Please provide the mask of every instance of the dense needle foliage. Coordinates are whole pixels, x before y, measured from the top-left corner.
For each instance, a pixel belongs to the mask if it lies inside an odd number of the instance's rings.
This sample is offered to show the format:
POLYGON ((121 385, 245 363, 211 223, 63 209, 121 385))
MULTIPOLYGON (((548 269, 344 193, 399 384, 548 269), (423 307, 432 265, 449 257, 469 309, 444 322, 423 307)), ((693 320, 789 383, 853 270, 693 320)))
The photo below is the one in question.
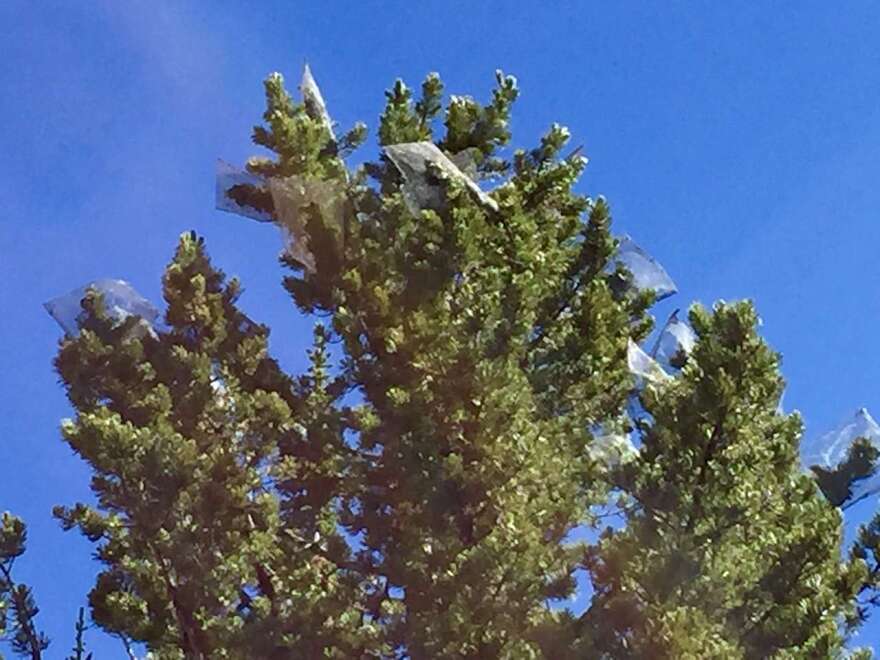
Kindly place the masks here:
MULTIPOLYGON (((635 421, 624 415, 634 383, 627 365, 627 347, 650 334, 652 294, 618 284, 629 275, 610 266, 616 248, 607 201, 573 191, 587 161, 554 123, 534 149, 511 149, 510 114, 519 91, 513 78, 499 73, 489 102, 445 94, 440 77, 429 74, 417 95, 399 80, 389 91, 377 132, 380 147, 431 141, 474 181, 491 185, 491 205, 458 177, 427 168, 443 202, 415 210, 405 174, 385 155, 352 171, 343 160, 368 136, 362 124, 337 137, 319 98, 306 86, 301 104, 289 95, 278 73, 266 79, 267 110, 252 138, 271 154, 248 162, 267 187, 237 190, 238 199, 288 222, 274 192, 280 186, 299 195, 284 285, 297 309, 317 317, 307 374, 289 374, 270 356, 267 329, 238 308, 239 283, 211 265, 203 239, 184 233, 164 276, 165 320, 155 333, 136 332, 138 320, 112 321, 97 294, 86 296, 81 333, 63 342, 55 364, 77 415, 62 426, 66 442, 92 468, 95 503, 56 508, 57 518, 95 542, 103 569, 89 597, 93 622, 130 643, 143 643, 154 658, 814 658, 840 655, 844 622, 855 619, 854 598, 871 578, 862 559, 840 561, 840 516, 798 467, 799 419, 775 411, 782 387, 776 357, 756 334, 756 316, 748 303, 691 310, 699 341, 678 378, 641 392, 645 414, 635 421), (599 429, 634 425, 642 447, 635 460, 610 468, 591 450, 599 429), (594 522, 594 509, 609 502, 621 504, 625 525, 592 543, 569 543, 571 531, 594 522), (576 572, 587 571, 596 593, 582 617, 561 606, 577 592, 576 572)), ((13 626, 16 651, 35 644, 29 615, 13 626)), ((7 581, 6 599, 27 610, 30 596, 7 581)), ((865 539, 861 557, 876 549, 876 535, 865 539)))

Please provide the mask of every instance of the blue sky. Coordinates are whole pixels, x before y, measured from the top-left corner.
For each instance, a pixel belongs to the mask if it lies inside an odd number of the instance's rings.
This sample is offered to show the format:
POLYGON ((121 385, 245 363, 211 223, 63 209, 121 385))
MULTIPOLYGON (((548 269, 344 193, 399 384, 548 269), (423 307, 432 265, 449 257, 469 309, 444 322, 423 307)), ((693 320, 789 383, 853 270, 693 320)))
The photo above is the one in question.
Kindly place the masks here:
MULTIPOLYGON (((88 497, 88 473, 59 440, 58 421, 71 413, 50 364, 61 331, 42 309, 41 302, 97 277, 125 277, 153 301, 160 301, 160 276, 181 231, 193 229, 205 236, 215 262, 244 281, 243 305, 251 316, 273 326, 272 349, 292 370, 304 366, 311 322, 297 317, 279 284, 279 238, 270 227, 213 211, 213 170, 216 157, 239 163, 253 153, 249 131, 262 112, 262 78, 279 69, 294 86, 304 61, 310 62, 333 117, 345 128, 360 118, 375 128, 385 89, 398 75, 416 86, 428 71, 440 71, 450 92, 487 97, 496 67, 518 76, 522 92, 513 121, 514 143, 529 147, 552 121, 564 123, 591 160, 580 189, 610 198, 617 231, 626 231, 656 255, 677 281, 682 293, 658 307, 658 317, 693 300, 754 298, 764 321, 764 335, 784 356, 787 407, 802 410, 809 436, 824 432, 863 405, 880 414, 879 361, 875 340, 880 311, 880 185, 880 7, 871 2, 736 3, 680 2, 613 3, 435 2, 30 2, 1 2, 0 133, 0 283, 0 433, 4 463, 0 509, 11 509, 30 522, 30 551, 19 567, 20 578, 31 581, 42 606, 40 623, 55 641, 50 657, 60 657, 72 638, 73 620, 92 582, 91 546, 75 533, 62 533, 50 516, 51 506, 88 497)), ((99 658, 122 657, 119 645, 91 636, 99 658)), ((861 641, 880 647, 880 617, 862 634, 861 641)))

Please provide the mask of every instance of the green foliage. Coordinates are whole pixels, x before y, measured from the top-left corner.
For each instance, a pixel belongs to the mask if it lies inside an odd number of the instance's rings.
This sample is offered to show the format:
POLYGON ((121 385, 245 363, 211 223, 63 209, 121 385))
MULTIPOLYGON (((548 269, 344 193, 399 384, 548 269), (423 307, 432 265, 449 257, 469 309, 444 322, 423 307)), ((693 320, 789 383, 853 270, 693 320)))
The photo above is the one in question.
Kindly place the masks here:
POLYGON ((832 505, 837 506, 844 505, 852 496, 852 489, 854 485, 870 476, 875 472, 876 464, 880 452, 867 438, 858 438, 849 449, 844 460, 832 469, 816 466, 811 468, 816 476, 817 483, 825 496, 832 505))
POLYGON ((80 608, 75 628, 75 640, 72 654, 65 660, 93 660, 93 654, 86 651, 84 636, 88 627, 85 622, 85 613, 84 608, 80 608))
POLYGON ((90 596, 93 620, 107 630, 144 643, 159 657, 271 657, 282 648, 315 649, 334 639, 337 657, 349 657, 350 649, 376 635, 355 608, 362 580, 335 566, 349 561, 349 550, 335 528, 332 491, 323 488, 328 471, 344 450, 340 434, 333 445, 322 428, 331 412, 322 409, 315 422, 317 452, 305 445, 303 422, 315 408, 313 401, 328 396, 319 359, 312 375, 296 382, 284 374, 266 353, 267 330, 246 318, 235 306, 239 286, 211 267, 200 239, 185 234, 164 279, 168 329, 158 337, 131 338, 98 314, 76 340, 65 343, 56 362, 59 372, 67 383, 79 416, 62 427, 68 444, 93 467, 97 509, 81 504, 55 511, 67 529, 76 526, 99 544, 97 556, 106 566, 90 596), (309 503, 293 506, 303 491, 309 503))
MULTIPOLYGON (((840 517, 795 466, 800 421, 774 413, 781 386, 776 356, 758 338, 750 305, 692 311, 700 342, 678 381, 642 396, 652 420, 639 425, 645 439, 639 459, 611 472, 590 453, 596 424, 618 425, 633 385, 626 361, 628 343, 648 336, 653 293, 634 294, 627 271, 607 272, 615 249, 609 204, 573 191, 587 161, 576 149, 565 155, 570 133, 554 123, 537 146, 504 157, 517 82, 499 71, 489 104, 454 95, 446 104, 439 75, 427 76, 418 101, 400 80, 388 92, 378 128, 379 145, 430 140, 477 176, 502 175, 492 194, 497 212, 477 203, 460 180, 442 180, 443 209, 414 212, 404 199, 402 174, 385 158, 350 173, 342 159, 367 137, 361 123, 338 140, 316 103, 295 103, 277 73, 267 78, 265 124, 254 128, 254 141, 273 155, 249 161, 249 169, 269 181, 312 186, 326 197, 299 209, 314 267, 287 253, 284 285, 299 311, 320 316, 306 374, 288 375, 269 354, 267 328, 248 319, 236 305, 241 288, 210 263, 202 239, 185 233, 164 275, 165 327, 155 334, 133 331, 138 321, 111 322, 98 295, 85 297, 82 333, 63 342, 55 363, 77 416, 63 424, 64 441, 91 467, 95 504, 56 508, 58 520, 92 540, 103 568, 89 597, 93 621, 111 634, 145 644, 154 658, 301 658, 832 657, 841 647, 838 624, 869 575, 862 560, 839 563, 840 517), (590 547, 566 542, 569 532, 592 521, 591 509, 608 501, 612 486, 628 500, 627 526, 590 547), (583 618, 550 606, 575 594, 575 571, 588 568, 597 594, 583 618), (331 206, 342 222, 327 221, 331 206)), ((272 212, 268 187, 242 191, 272 212)))
POLYGON ((477 149, 484 158, 491 158, 496 149, 507 144, 510 139, 509 122, 512 106, 519 94, 516 79, 511 76, 506 76, 500 70, 496 72, 496 85, 491 102, 484 107, 469 96, 454 96, 450 99, 445 118, 446 135, 438 144, 445 150, 451 153, 457 153, 472 148, 477 149))
POLYGON ((662 391, 648 389, 642 400, 653 421, 645 427, 641 454, 621 470, 619 484, 635 506, 623 530, 607 530, 599 544, 587 550, 585 561, 597 591, 590 608, 575 627, 587 648, 596 649, 602 657, 666 658, 699 657, 752 658, 831 657, 841 648, 840 621, 853 619, 852 601, 866 573, 862 561, 840 564, 841 515, 823 500, 809 477, 798 472, 797 448, 802 426, 797 415, 778 415, 775 404, 782 389, 777 357, 755 333, 756 317, 750 304, 717 305, 713 313, 696 306, 689 316, 699 340, 680 377, 662 391))
MULTIPOLYGON (((340 160, 327 156, 336 155, 338 147, 332 136, 330 129, 305 103, 295 103, 285 88, 283 77, 278 73, 273 73, 264 82, 267 107, 263 116, 266 126, 256 126, 253 131, 253 143, 270 150, 279 157, 275 163, 266 159, 252 159, 248 168, 255 174, 281 177, 293 175, 304 175, 317 178, 337 178, 345 175, 345 168, 340 160)), ((341 139, 342 148, 349 151, 361 144, 366 137, 365 127, 359 123, 341 139)))
POLYGON ((857 616, 860 623, 864 623, 868 617, 870 609, 880 606, 880 513, 875 513, 874 517, 865 525, 860 528, 858 538, 851 551, 852 559, 864 561, 867 566, 867 575, 860 586, 859 593, 857 616))
MULTIPOLYGON (((436 114, 437 97, 442 93, 442 85, 435 90, 429 77, 422 88, 428 93, 415 107, 412 101, 412 92, 401 80, 397 80, 392 89, 386 92, 386 106, 379 123, 379 142, 382 146, 430 139, 431 135, 430 119, 436 114)), ((440 78, 436 78, 438 85, 440 78)))
POLYGON ((36 627, 34 620, 39 611, 29 587, 14 580, 12 573, 13 564, 25 551, 27 533, 25 525, 22 520, 4 511, 0 525, 0 633, 5 641, 9 642, 14 653, 19 656, 39 660, 43 651, 48 647, 49 641, 36 627))

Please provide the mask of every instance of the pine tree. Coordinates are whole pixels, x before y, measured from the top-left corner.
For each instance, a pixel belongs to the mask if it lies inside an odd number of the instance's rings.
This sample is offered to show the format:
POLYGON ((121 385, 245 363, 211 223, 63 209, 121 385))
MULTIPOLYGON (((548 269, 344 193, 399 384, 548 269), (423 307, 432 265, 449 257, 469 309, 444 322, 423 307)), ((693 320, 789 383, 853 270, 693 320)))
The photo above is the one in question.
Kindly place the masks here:
POLYGON ((13 651, 16 655, 34 660, 40 660, 42 652, 48 647, 48 638, 36 628, 35 618, 39 611, 29 587, 25 584, 15 581, 13 574, 13 564, 25 551, 27 535, 26 527, 22 520, 8 512, 4 512, 0 521, 0 637, 9 642, 13 651))
MULTIPOLYGON (((81 335, 64 343, 56 363, 78 417, 64 426, 65 440, 92 466, 98 507, 58 508, 58 517, 99 543, 98 557, 107 565, 90 597, 94 620, 106 629, 145 643, 160 657, 353 657, 407 653, 415 657, 528 657, 538 654, 534 632, 555 618, 545 601, 570 595, 577 558, 561 541, 602 495, 603 487, 588 449, 590 426, 618 413, 630 385, 625 360, 627 341, 650 330, 644 314, 651 295, 611 295, 606 269, 614 249, 607 203, 571 191, 586 159, 560 156, 569 135, 553 125, 538 147, 502 160, 511 106, 518 93, 514 80, 499 73, 492 101, 484 106, 467 97, 452 97, 437 146, 453 157, 464 152, 478 172, 507 176, 488 204, 459 180, 430 169, 444 191, 440 203, 413 213, 412 192, 389 157, 350 173, 340 158, 341 145, 357 143, 364 133, 359 126, 336 143, 321 111, 292 101, 277 74, 267 79, 266 125, 255 129, 255 141, 275 152, 276 160, 253 160, 249 166, 273 185, 249 196, 267 205, 301 190, 303 204, 269 207, 307 248, 283 259, 294 272, 284 282, 298 308, 327 318, 316 330, 312 372, 300 378, 288 377, 267 354, 267 329, 247 320, 235 305, 239 287, 210 265, 201 240, 185 234, 165 277, 166 329, 155 335, 131 333, 133 319, 119 325, 102 312, 100 296, 89 295, 81 335), (329 369, 327 343, 340 342, 346 357, 337 370, 329 369), (362 402, 347 406, 340 399, 353 392, 362 402)), ((442 84, 431 75, 418 102, 400 81, 391 89, 378 131, 383 146, 430 139, 440 126, 442 84)))
POLYGON ((287 657, 285 649, 300 649, 305 657, 314 656, 311 650, 332 647, 343 658, 376 636, 372 626, 362 620, 356 604, 363 581, 344 567, 347 546, 337 529, 333 487, 345 452, 338 416, 328 405, 323 336, 319 333, 311 373, 296 380, 286 376, 266 354, 266 329, 250 321, 234 306, 239 287, 210 266, 201 240, 185 234, 164 280, 168 329, 156 337, 131 335, 133 318, 119 326, 107 319, 96 296, 84 301, 92 314, 78 338, 65 344, 56 362, 79 416, 63 428, 67 443, 93 467, 98 509, 81 504, 56 511, 66 527, 78 526, 89 539, 101 542, 97 557, 107 565, 90 596, 93 619, 106 630, 147 644, 156 657, 287 657))
POLYGON ((853 492, 853 486, 873 475, 876 471, 877 467, 876 463, 880 452, 867 438, 857 438, 849 448, 842 462, 833 468, 827 468, 823 466, 810 466, 816 477, 817 484, 826 498, 832 505, 846 507, 852 500, 853 492))
POLYGON ((619 484, 633 505, 624 530, 607 530, 599 543, 586 552, 586 562, 597 590, 592 604, 576 626, 591 657, 674 658, 794 658, 833 657, 841 648, 841 624, 854 621, 853 598, 866 577, 862 561, 840 562, 841 531, 841 515, 820 497, 812 480, 799 471, 797 450, 802 428, 798 415, 781 415, 775 407, 782 390, 777 357, 756 334, 756 317, 751 304, 717 305, 713 313, 696 306, 689 316, 699 339, 679 379, 659 390, 647 389, 642 399, 648 418, 642 425, 643 446, 637 458, 620 469, 619 484))
POLYGON ((78 612, 78 616, 75 627, 75 638, 72 653, 66 660, 93 660, 93 654, 86 651, 85 638, 85 633, 88 627, 85 620, 85 610, 81 607, 78 612))
POLYGON ((289 375, 269 354, 268 329, 246 317, 236 304, 241 286, 211 264, 202 238, 184 233, 164 277, 165 324, 147 332, 135 316, 119 321, 95 291, 84 297, 80 333, 63 341, 55 363, 77 416, 63 425, 64 440, 92 467, 95 504, 57 508, 57 518, 95 542, 103 569, 89 597, 92 619, 109 633, 146 645, 155 658, 361 658, 714 657, 826 657, 839 650, 838 618, 845 615, 864 573, 864 563, 839 564, 839 517, 795 469, 799 421, 773 412, 781 386, 775 357, 756 336, 751 308, 739 306, 691 314, 701 341, 678 381, 645 394, 644 446, 637 460, 610 472, 593 450, 595 429, 620 425, 633 383, 627 364, 628 347, 650 333, 652 294, 634 288, 631 274, 616 266, 609 204, 573 192, 586 163, 563 127, 553 124, 535 148, 510 150, 510 113, 519 91, 513 78, 500 73, 489 103, 455 95, 445 104, 441 78, 429 74, 418 98, 399 80, 390 90, 377 130, 382 157, 351 171, 343 159, 367 137, 362 124, 338 137, 309 71, 296 103, 277 73, 266 79, 267 109, 252 138, 272 155, 248 161, 250 181, 228 191, 231 200, 273 220, 287 235, 284 285, 300 312, 317 316, 308 373, 289 375), (592 521, 592 508, 606 502, 612 484, 633 501, 626 528, 587 548, 565 541, 572 529, 592 521), (575 593, 575 571, 588 567, 598 593, 582 618, 549 605, 575 593), (479 184, 489 178, 497 182, 490 195, 479 184))

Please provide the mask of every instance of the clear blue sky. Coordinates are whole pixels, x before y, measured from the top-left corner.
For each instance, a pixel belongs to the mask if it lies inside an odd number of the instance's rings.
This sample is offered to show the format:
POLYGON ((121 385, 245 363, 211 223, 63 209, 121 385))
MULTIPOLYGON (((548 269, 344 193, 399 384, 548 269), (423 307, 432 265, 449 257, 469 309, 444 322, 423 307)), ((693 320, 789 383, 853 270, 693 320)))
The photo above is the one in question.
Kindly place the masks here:
MULTIPOLYGON (((160 275, 182 230, 203 233, 216 263, 245 282, 243 305, 251 316, 273 326, 272 349, 293 370, 304 365, 310 322, 297 317, 279 284, 279 238, 270 227, 213 211, 214 159, 241 162, 252 153, 249 131, 262 112, 262 78, 277 69, 295 85, 303 62, 309 60, 334 118, 345 128, 360 118, 375 128, 385 89, 398 75, 416 86, 428 71, 439 70, 450 92, 487 96, 496 67, 518 76, 522 92, 513 123, 515 142, 529 147, 552 121, 565 123, 591 160, 581 190, 609 197, 618 231, 626 231, 658 256, 682 289, 658 313, 699 300, 754 298, 763 317, 765 336, 784 356, 787 407, 802 410, 809 435, 824 432, 863 405, 880 414, 880 355, 876 349, 880 275, 880 6, 873 2, 727 3, 691 2, 567 3, 433 2, 32 2, 9 0, 0 4, 0 94, 0 302, 0 434, 4 463, 0 507, 23 515, 30 524, 30 548, 18 575, 32 582, 43 610, 38 620, 56 642, 49 656, 59 658, 69 645, 75 613, 92 583, 90 545, 75 533, 62 533, 50 516, 51 505, 88 497, 88 474, 59 439, 58 421, 71 413, 50 366, 60 331, 40 306, 47 299, 97 277, 125 277, 152 300, 159 301, 160 275)), ((91 636, 100 659, 122 657, 118 644, 91 636)), ((880 648, 880 614, 861 639, 880 648)))

